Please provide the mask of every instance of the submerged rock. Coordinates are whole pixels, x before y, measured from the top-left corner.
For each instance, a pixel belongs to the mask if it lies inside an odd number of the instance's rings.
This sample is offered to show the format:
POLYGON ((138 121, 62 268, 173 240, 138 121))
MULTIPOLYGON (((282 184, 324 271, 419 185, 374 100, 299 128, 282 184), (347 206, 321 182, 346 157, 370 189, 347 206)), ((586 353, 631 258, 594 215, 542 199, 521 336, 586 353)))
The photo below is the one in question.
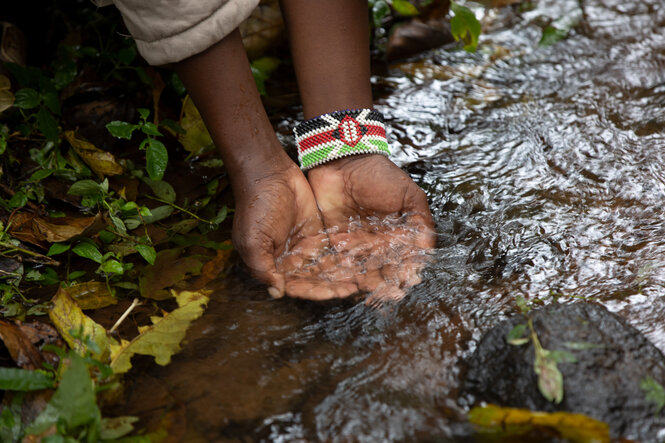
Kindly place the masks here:
POLYGON ((558 367, 563 376, 564 394, 562 402, 555 404, 545 399, 538 387, 538 378, 534 371, 534 346, 532 341, 520 346, 508 344, 506 336, 517 324, 526 323, 525 317, 520 315, 500 323, 485 335, 470 359, 462 390, 462 402, 472 404, 483 401, 506 406, 553 412, 566 411, 584 414, 609 424, 612 435, 644 441, 658 441, 660 430, 665 428, 665 414, 653 399, 647 400, 647 394, 641 385, 650 378, 661 385, 665 385, 665 356, 642 334, 619 317, 601 306, 589 303, 555 304, 529 313, 535 331, 543 349, 567 351, 574 355, 576 361, 571 363, 559 363, 558 367))

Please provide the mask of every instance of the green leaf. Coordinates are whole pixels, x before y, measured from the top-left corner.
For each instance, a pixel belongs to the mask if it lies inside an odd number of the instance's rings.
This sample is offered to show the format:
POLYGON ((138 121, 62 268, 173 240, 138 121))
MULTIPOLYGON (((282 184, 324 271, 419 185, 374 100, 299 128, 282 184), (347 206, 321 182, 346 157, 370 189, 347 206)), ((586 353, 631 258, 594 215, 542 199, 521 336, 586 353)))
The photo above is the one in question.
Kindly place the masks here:
POLYGON ((121 234, 127 234, 127 228, 123 220, 115 216, 111 215, 110 214, 110 218, 113 224, 117 231, 121 234))
POLYGON ((549 356, 556 364, 563 363, 576 363, 577 359, 574 354, 567 351, 561 350, 549 350, 549 356))
POLYGON ((29 391, 53 388, 55 384, 51 374, 40 371, 29 370, 14 368, 0 367, 0 390, 23 391, 29 391))
POLYGON ((85 196, 103 196, 104 192, 103 186, 95 181, 86 179, 87 180, 81 180, 73 184, 68 191, 68 194, 72 195, 85 196))
POLYGON ((586 342, 566 342, 565 341, 564 346, 572 350, 585 350, 592 349, 603 348, 607 345, 602 344, 598 344, 586 342))
POLYGON ((151 122, 146 122, 141 128, 142 132, 148 135, 156 136, 160 136, 164 135, 158 130, 158 126, 151 122))
POLYGON ((127 122, 119 121, 111 121, 106 126, 107 129, 114 137, 127 139, 127 140, 131 139, 132 134, 135 130, 139 128, 139 125, 135 125, 127 122))
POLYGON ((61 111, 60 104, 57 92, 54 91, 43 94, 42 97, 44 103, 53 114, 60 115, 61 111))
POLYGON ((152 180, 148 178, 145 178, 144 181, 151 189, 155 196, 169 203, 175 203, 176 199, 176 193, 173 187, 169 183, 162 180, 158 181, 152 180))
POLYGON ((103 272, 111 274, 116 274, 121 275, 125 272, 122 264, 116 260, 110 259, 101 264, 100 268, 103 272))
POLYGON ((10 208, 18 208, 22 207, 26 205, 28 201, 28 198, 26 194, 22 191, 17 191, 8 202, 7 204, 8 204, 10 208))
POLYGON ((139 253, 149 264, 153 265, 155 261, 156 257, 156 252, 153 246, 144 245, 138 244, 140 245, 136 245, 136 249, 139 253))
POLYGON ((183 291, 174 295, 179 307, 162 317, 156 316, 151 318, 154 325, 139 327, 139 335, 131 341, 122 340, 119 345, 113 344, 111 348, 111 367, 116 374, 126 373, 131 367, 131 357, 136 354, 155 356, 155 363, 163 366, 169 364, 172 356, 180 350, 180 345, 191 322, 201 316, 208 302, 208 292, 201 291, 195 292, 183 291))
POLYGON ((118 439, 130 433, 134 428, 133 424, 140 419, 138 417, 128 416, 120 416, 122 417, 106 418, 102 418, 101 423, 100 438, 103 440, 113 440, 118 439))
POLYGON ((36 171, 30 176, 29 181, 37 182, 52 175, 55 171, 51 169, 39 169, 36 171))
POLYGON ((377 28, 381 26, 383 18, 387 16, 390 12, 390 8, 385 0, 375 0, 372 9, 372 18, 374 26, 377 28))
POLYGON ((37 107, 41 101, 40 94, 35 90, 31 88, 24 88, 17 91, 14 95, 15 99, 14 106, 18 108, 25 109, 31 109, 37 107))
POLYGON ((560 29, 553 26, 549 26, 544 29, 539 43, 540 46, 550 46, 563 39, 569 34, 569 30, 564 29, 560 29))
POLYGON ((528 343, 531 339, 525 336, 527 328, 527 324, 518 324, 507 334, 506 338, 506 342, 512 345, 519 346, 528 343))
POLYGON ((471 10, 454 2, 450 2, 450 8, 454 15, 450 21, 452 34, 456 41, 462 41, 464 44, 464 49, 468 52, 475 52, 478 43, 478 39, 481 32, 481 25, 471 10))
POLYGON ((228 209, 226 205, 224 205, 218 212, 214 219, 212 221, 213 224, 219 224, 223 222, 226 218, 228 214, 228 209))
POLYGON ((645 400, 648 402, 654 403, 656 407, 656 414, 659 414, 665 405, 665 390, 662 385, 650 376, 648 376, 640 381, 640 386, 645 396, 645 400))
POLYGON ((171 205, 164 205, 149 209, 153 215, 148 216, 144 216, 143 219, 146 224, 150 224, 159 221, 168 217, 173 213, 174 209, 171 205))
POLYGON ((102 263, 103 258, 101 253, 95 244, 88 242, 83 242, 76 245, 72 250, 76 254, 82 257, 87 258, 94 261, 98 263, 102 263))
POLYGON ((138 108, 138 111, 141 119, 145 121, 146 120, 147 120, 150 114, 150 113, 149 109, 143 108, 138 108))
POLYGON ((93 382, 90 376, 88 368, 84 359, 75 353, 71 352, 64 364, 62 375, 58 388, 44 410, 26 430, 26 434, 40 434, 49 428, 57 424, 64 424, 65 430, 70 432, 81 426, 87 425, 88 436, 87 441, 96 441, 101 419, 101 414, 96 402, 96 396, 93 382))
POLYGON ((280 64, 280 60, 274 57, 262 57, 252 62, 251 69, 257 88, 260 94, 264 96, 266 95, 265 82, 279 65, 280 64))
POLYGON ((168 153, 163 143, 155 139, 149 139, 146 155, 146 169, 149 175, 152 180, 162 180, 168 161, 168 153))
POLYGON ((57 141, 59 137, 59 133, 58 122, 52 114, 45 108, 40 108, 36 115, 37 125, 39 130, 48 140, 53 142, 57 141))
POLYGON ((528 313, 530 309, 526 301, 522 295, 519 295, 515 297, 516 304, 522 314, 524 314, 528 313))
POLYGON ((70 244, 55 243, 53 244, 52 244, 47 253, 47 256, 51 256, 60 254, 69 250, 71 246, 70 244))
POLYGON ((414 16, 419 14, 419 12, 415 6, 407 0, 393 0, 392 5, 393 9, 399 14, 405 16, 414 16))

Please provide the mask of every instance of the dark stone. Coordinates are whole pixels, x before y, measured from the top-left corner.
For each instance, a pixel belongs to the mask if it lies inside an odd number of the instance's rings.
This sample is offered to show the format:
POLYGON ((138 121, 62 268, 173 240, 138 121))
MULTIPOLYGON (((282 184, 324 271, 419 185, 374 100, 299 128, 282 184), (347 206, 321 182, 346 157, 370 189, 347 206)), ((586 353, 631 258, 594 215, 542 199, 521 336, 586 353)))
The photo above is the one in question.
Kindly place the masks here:
POLYGON ((546 400, 538 389, 536 375, 533 370, 534 350, 532 342, 519 346, 507 344, 506 337, 513 327, 526 321, 525 316, 519 315, 500 323, 484 336, 470 359, 462 388, 461 402, 471 405, 484 401, 504 406, 551 412, 564 411, 584 414, 608 424, 613 437, 622 437, 644 441, 656 441, 658 432, 665 427, 665 413, 657 410, 656 404, 646 400, 639 383, 648 376, 665 386, 665 356, 637 330, 616 315, 599 305, 588 303, 554 304, 529 313, 538 338, 545 349, 570 351, 576 358, 576 363, 558 363, 564 382, 564 399, 558 406, 546 400), (578 350, 570 349, 570 342, 595 344, 599 346, 578 350))

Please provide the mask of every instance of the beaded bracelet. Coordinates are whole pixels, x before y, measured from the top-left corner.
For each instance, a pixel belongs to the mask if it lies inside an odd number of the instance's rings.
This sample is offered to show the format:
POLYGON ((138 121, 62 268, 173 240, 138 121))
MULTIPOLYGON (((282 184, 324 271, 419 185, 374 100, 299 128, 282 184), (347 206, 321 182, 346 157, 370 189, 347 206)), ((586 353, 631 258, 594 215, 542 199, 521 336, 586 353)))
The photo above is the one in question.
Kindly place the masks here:
POLYGON ((337 111, 304 121, 296 126, 294 130, 298 151, 298 157, 302 169, 306 170, 335 159, 357 154, 377 153, 389 156, 390 152, 387 141, 383 115, 378 111, 371 109, 337 111))

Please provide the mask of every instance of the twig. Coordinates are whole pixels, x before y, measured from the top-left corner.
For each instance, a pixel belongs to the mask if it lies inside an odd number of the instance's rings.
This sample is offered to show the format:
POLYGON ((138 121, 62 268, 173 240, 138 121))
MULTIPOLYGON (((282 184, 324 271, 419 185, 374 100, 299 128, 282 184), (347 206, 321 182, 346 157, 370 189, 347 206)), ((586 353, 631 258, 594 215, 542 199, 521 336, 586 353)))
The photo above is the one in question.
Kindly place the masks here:
POLYGON ((120 325, 126 318, 136 306, 140 305, 141 303, 138 298, 135 298, 132 303, 122 315, 116 322, 109 331, 109 333, 113 333, 120 325))

